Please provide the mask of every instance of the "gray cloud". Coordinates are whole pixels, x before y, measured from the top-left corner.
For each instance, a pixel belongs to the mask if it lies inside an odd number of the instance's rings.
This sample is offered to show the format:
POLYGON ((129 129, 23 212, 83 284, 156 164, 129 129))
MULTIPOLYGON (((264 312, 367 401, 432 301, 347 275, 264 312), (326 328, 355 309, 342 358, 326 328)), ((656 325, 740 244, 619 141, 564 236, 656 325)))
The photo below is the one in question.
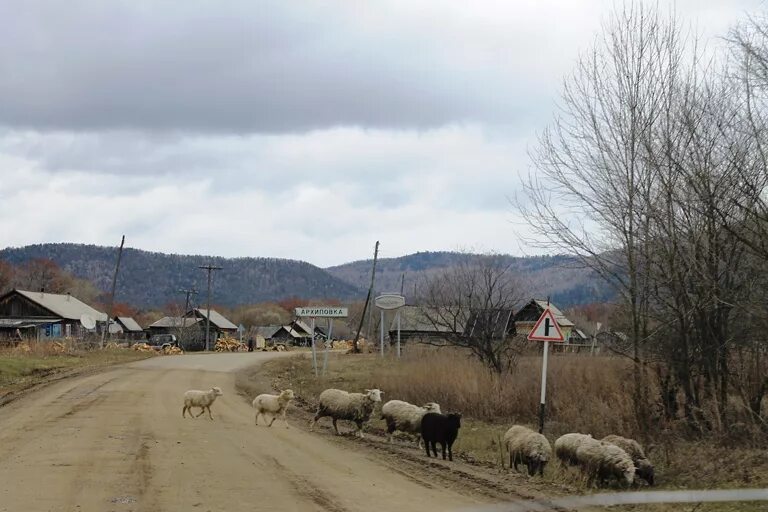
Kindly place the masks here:
POLYGON ((496 118, 507 119, 528 109, 527 103, 518 103, 509 94, 512 84, 486 69, 466 70, 463 59, 440 52, 419 33, 390 33, 356 27, 352 3, 286 2, 280 0, 253 2, 144 2, 135 0, 103 3, 80 0, 63 3, 34 0, 3 2, 0 8, 0 28, 5 42, 0 47, 0 122, 10 126, 68 130, 135 129, 173 129, 186 131, 291 132, 340 125, 429 127, 454 122, 496 118))
MULTIPOLYGON (((327 265, 368 257, 374 241, 380 238, 384 256, 465 246, 514 253, 521 251, 517 235, 526 233, 507 201, 519 188, 518 175, 529 169, 525 148, 549 119, 561 79, 592 40, 613 0, 572 1, 542 0, 524 2, 466 1, 353 2, 332 0, 225 2, 7 0, 0 5, 0 192, 0 239, 11 245, 53 241, 111 244, 124 232, 134 247, 168 252, 293 257, 327 265)), ((753 10, 760 1, 677 0, 681 18, 696 22, 705 36, 723 34, 745 9, 753 10)))

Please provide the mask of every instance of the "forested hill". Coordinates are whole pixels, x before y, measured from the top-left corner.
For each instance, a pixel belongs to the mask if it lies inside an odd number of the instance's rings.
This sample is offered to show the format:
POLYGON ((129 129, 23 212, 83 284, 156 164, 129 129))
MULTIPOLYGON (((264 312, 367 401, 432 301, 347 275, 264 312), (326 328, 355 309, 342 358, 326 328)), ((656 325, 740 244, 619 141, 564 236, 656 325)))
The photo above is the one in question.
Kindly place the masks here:
MULTIPOLYGON (((214 272, 214 303, 228 306, 278 300, 293 296, 305 298, 334 298, 342 300, 355 300, 364 297, 364 291, 331 275, 326 271, 303 261, 267 258, 223 258, 194 255, 164 254, 126 248, 123 253, 116 296, 116 300, 140 307, 159 307, 171 302, 183 302, 184 297, 178 290, 193 287, 199 290, 198 301, 204 301, 206 286, 206 273, 197 266, 210 263, 224 268, 214 272)), ((118 248, 64 243, 35 245, 0 250, 0 259, 17 265, 36 258, 50 259, 74 276, 90 280, 102 291, 110 288, 118 248)))
MULTIPOLYGON (((545 256, 519 257, 504 255, 501 256, 510 267, 510 271, 520 282, 524 295, 532 297, 543 298, 550 296, 553 303, 562 308, 574 305, 608 301, 614 297, 613 291, 597 276, 590 269, 580 268, 572 258, 565 256, 545 256)), ((457 265, 467 255, 455 252, 420 252, 400 257, 380 259, 377 263, 376 288, 379 291, 400 292, 403 273, 405 276, 403 289, 406 297, 413 295, 414 288, 419 286, 424 279, 457 265)), ((369 286, 372 260, 363 260, 332 267, 327 269, 332 275, 352 285, 362 288, 369 286)))
MULTIPOLYGON (((143 308, 161 307, 171 302, 184 301, 180 289, 194 287, 199 291, 198 302, 204 301, 207 274, 197 266, 210 263, 224 268, 214 272, 214 303, 229 306, 298 297, 305 299, 337 299, 347 301, 362 300, 370 282, 371 260, 364 260, 323 269, 302 261, 267 258, 224 258, 195 255, 164 254, 126 248, 123 255, 115 300, 143 308)), ((612 292, 590 271, 576 266, 574 261, 564 256, 513 257, 503 256, 521 283, 525 297, 550 297, 560 307, 611 300, 612 292)), ((111 284, 117 252, 117 248, 64 243, 55 243, 0 250, 0 259, 16 265, 38 258, 50 259, 66 271, 79 278, 90 280, 102 291, 108 290, 111 284)), ((376 291, 400 291, 401 277, 405 274, 404 292, 407 297, 413 297, 414 288, 425 278, 455 266, 465 255, 453 252, 422 252, 400 257, 380 259, 377 266, 376 291)))

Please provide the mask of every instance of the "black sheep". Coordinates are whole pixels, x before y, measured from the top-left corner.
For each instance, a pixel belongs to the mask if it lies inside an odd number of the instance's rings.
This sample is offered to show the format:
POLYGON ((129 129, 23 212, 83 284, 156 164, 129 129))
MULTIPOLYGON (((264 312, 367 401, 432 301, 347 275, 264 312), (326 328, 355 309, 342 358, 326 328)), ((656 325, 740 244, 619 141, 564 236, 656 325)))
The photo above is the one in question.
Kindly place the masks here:
POLYGON ((438 413, 428 413, 423 416, 421 424, 421 432, 428 458, 430 455, 430 445, 435 457, 437 457, 436 443, 440 443, 442 450, 442 459, 446 460, 446 446, 448 451, 448 460, 452 461, 452 446, 457 437, 460 426, 461 413, 453 413, 446 415, 438 413))

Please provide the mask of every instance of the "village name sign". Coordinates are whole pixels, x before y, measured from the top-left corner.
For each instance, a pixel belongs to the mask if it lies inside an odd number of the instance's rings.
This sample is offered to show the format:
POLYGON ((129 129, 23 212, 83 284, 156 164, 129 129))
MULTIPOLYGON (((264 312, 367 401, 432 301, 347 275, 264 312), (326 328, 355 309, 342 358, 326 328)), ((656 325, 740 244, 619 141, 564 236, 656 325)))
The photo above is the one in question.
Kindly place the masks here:
POLYGON ((346 318, 348 315, 348 308, 344 307, 331 307, 324 306, 320 307, 299 307, 295 308, 295 313, 297 317, 308 317, 331 318, 346 318))

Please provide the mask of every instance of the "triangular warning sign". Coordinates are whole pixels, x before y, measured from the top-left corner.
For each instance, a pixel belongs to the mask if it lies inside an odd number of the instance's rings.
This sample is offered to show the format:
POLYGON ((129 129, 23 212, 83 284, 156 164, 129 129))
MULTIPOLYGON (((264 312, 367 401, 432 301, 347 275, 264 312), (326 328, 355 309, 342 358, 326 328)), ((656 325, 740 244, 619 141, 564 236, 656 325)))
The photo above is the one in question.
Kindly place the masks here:
POLYGON ((559 326, 557 323, 553 314, 548 306, 543 312, 532 330, 528 336, 528 340, 535 341, 543 341, 564 342, 565 339, 559 326))

